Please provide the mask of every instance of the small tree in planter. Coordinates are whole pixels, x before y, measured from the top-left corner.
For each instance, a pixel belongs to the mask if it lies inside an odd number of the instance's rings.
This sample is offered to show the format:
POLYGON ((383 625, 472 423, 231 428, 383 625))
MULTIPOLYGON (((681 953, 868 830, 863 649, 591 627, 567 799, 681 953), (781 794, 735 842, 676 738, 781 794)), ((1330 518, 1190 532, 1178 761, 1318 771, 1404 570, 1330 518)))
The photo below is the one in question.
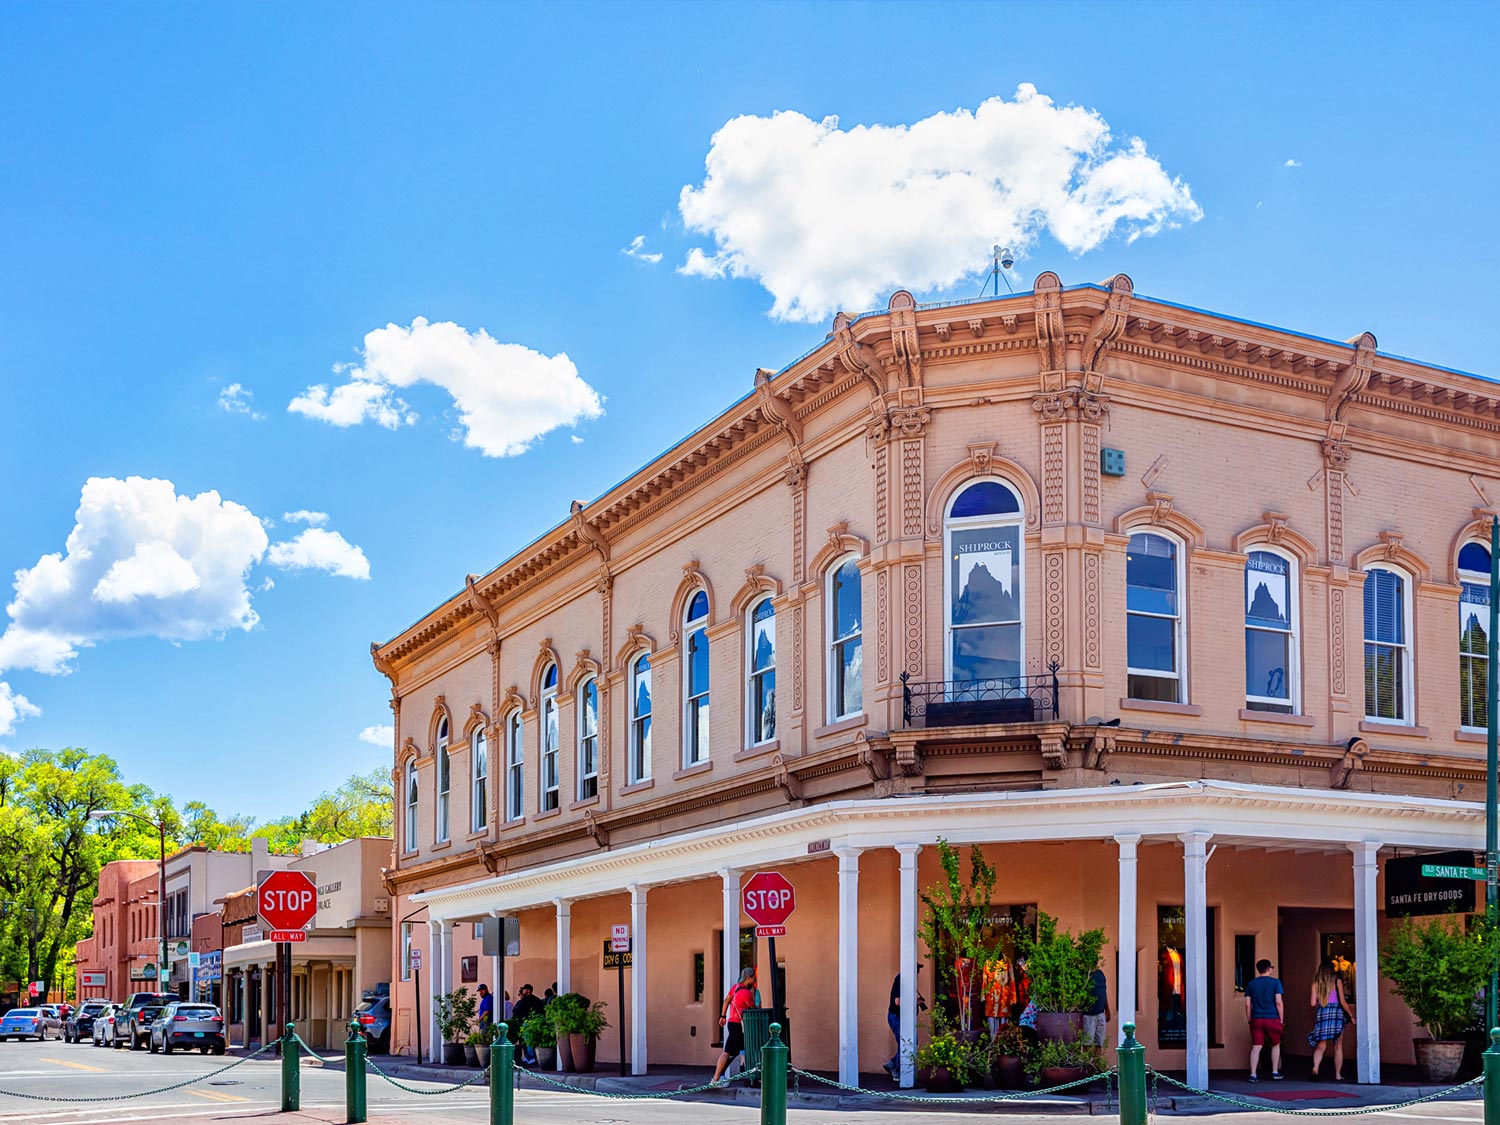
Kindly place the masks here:
POLYGON ((1006 1089, 1020 1089, 1025 1081, 1025 1066, 1029 1052, 1025 1037, 1018 1025, 1008 1023, 1001 1026, 988 1045, 988 1063, 991 1074, 997 1088, 1006 1089))
POLYGON ((1057 1039, 1042 1043, 1026 1064, 1026 1073, 1033 1082, 1040 1082, 1043 1087, 1050 1087, 1076 1081, 1104 1069, 1101 1049, 1092 1043, 1076 1038, 1071 1040, 1057 1039))
POLYGON ((1068 931, 1059 932, 1056 918, 1039 911, 1036 935, 1024 931, 1017 936, 1016 948, 1030 982, 1030 998, 1039 1011, 1037 1033, 1047 1039, 1075 1039, 1081 1030, 1081 1013, 1093 999, 1088 977, 1100 964, 1100 954, 1105 941, 1104 929, 1088 930, 1076 938, 1068 931), (1045 1019, 1048 1014, 1061 1015, 1059 1019, 1045 1019))
POLYGON ((437 999, 439 1031, 445 1044, 444 1051, 444 1061, 450 1065, 461 1065, 465 1059, 465 1040, 472 1030, 477 1007, 477 998, 464 986, 455 991, 439 995, 437 999))
POLYGON ((552 1004, 526 1018, 521 1024, 519 1033, 522 1042, 536 1053, 539 1068, 546 1070, 554 1069, 556 1062, 556 1053, 558 1033, 551 1014, 552 1004))
POLYGON ((935 1012, 932 1018, 932 1027, 928 1040, 915 1051, 913 1062, 918 1074, 918 1079, 930 1093, 944 1093, 960 1091, 974 1079, 972 1046, 962 1041, 939 1012, 935 1012))
POLYGON ((559 1039, 566 1034, 572 1059, 572 1069, 581 1073, 589 1073, 594 1070, 597 1040, 602 1031, 610 1025, 603 1012, 604 1005, 601 1001, 588 1006, 571 1005, 553 1015, 559 1039))
POLYGON ((935 964, 935 1002, 941 1011, 949 998, 956 1002, 956 1029, 960 1038, 973 1039, 973 994, 979 966, 989 959, 993 951, 983 940, 983 929, 991 911, 991 897, 997 878, 995 869, 986 862, 978 844, 970 846, 968 881, 963 878, 961 853, 940 837, 936 843, 944 878, 920 896, 927 911, 922 923, 922 937, 935 964), (967 963, 966 979, 960 979, 959 962, 967 963))
POLYGON ((547 1009, 554 1026, 556 1048, 561 1059, 562 1069, 572 1072, 576 1069, 572 1054, 569 1029, 579 1017, 578 1013, 591 1007, 588 998, 576 992, 570 992, 557 995, 547 1009))
MULTIPOLYGON (((1487 982, 1498 936, 1482 919, 1474 918, 1467 923, 1455 916, 1403 920, 1389 932, 1381 948, 1380 969, 1432 1038, 1413 1040, 1416 1056, 1424 1081, 1442 1083, 1453 1081, 1463 1060, 1463 1035, 1483 1022, 1479 999, 1487 982)), ((1373 1018, 1375 1013, 1361 1014, 1363 1018, 1373 1018)))

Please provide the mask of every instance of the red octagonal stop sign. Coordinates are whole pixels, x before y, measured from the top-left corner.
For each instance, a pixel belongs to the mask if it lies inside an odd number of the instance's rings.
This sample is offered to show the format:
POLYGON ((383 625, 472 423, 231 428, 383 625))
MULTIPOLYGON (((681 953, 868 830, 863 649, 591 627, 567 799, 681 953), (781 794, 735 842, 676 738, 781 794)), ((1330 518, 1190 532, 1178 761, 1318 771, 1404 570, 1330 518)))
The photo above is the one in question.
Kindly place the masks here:
POLYGON ((793 886, 779 871, 764 871, 753 874, 742 889, 742 904, 744 912, 756 923, 757 936, 784 936, 786 932, 785 922, 795 909, 795 894, 793 886))
POLYGON ((258 887, 257 911, 264 925, 271 930, 300 930, 307 926, 316 915, 317 896, 315 883, 304 872, 289 870, 271 872, 258 887))

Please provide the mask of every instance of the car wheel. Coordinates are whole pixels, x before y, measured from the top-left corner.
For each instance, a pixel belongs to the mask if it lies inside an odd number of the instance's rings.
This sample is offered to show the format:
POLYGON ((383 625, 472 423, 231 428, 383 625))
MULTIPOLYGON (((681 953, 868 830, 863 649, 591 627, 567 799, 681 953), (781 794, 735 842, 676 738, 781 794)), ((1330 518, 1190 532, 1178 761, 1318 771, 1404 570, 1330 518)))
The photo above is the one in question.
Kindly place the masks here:
POLYGON ((223 1046, 217 1046, 213 1048, 213 1054, 217 1056, 223 1056, 226 1052, 226 1048, 223 1046))
POLYGON ((173 1052, 173 1048, 169 1038, 165 1037, 163 1038, 161 1050, 163 1054, 169 1055, 173 1052))

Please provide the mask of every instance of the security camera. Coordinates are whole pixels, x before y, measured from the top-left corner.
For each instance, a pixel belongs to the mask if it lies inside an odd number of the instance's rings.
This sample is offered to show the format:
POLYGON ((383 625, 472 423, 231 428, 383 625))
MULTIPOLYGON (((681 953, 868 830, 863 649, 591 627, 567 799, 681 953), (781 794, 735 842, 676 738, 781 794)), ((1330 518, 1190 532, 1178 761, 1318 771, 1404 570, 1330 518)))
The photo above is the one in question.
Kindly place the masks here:
POLYGON ((1012 268, 1014 261, 1014 255, 1009 247, 999 248, 998 255, 1001 266, 1006 269, 1012 268))

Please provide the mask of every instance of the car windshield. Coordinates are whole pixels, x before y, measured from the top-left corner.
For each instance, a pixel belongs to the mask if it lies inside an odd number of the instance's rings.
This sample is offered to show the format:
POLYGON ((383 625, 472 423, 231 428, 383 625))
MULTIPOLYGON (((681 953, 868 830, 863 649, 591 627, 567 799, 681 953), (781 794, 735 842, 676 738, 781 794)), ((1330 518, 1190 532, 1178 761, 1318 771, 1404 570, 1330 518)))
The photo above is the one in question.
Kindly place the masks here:
POLYGON ((35 1018, 41 1013, 36 1009, 15 1009, 8 1013, 7 1018, 13 1017, 22 1018, 35 1018))
POLYGON ((217 1009, 210 1006, 182 1006, 176 1009, 176 1016, 198 1019, 207 1018, 216 1018, 219 1014, 217 1009))

